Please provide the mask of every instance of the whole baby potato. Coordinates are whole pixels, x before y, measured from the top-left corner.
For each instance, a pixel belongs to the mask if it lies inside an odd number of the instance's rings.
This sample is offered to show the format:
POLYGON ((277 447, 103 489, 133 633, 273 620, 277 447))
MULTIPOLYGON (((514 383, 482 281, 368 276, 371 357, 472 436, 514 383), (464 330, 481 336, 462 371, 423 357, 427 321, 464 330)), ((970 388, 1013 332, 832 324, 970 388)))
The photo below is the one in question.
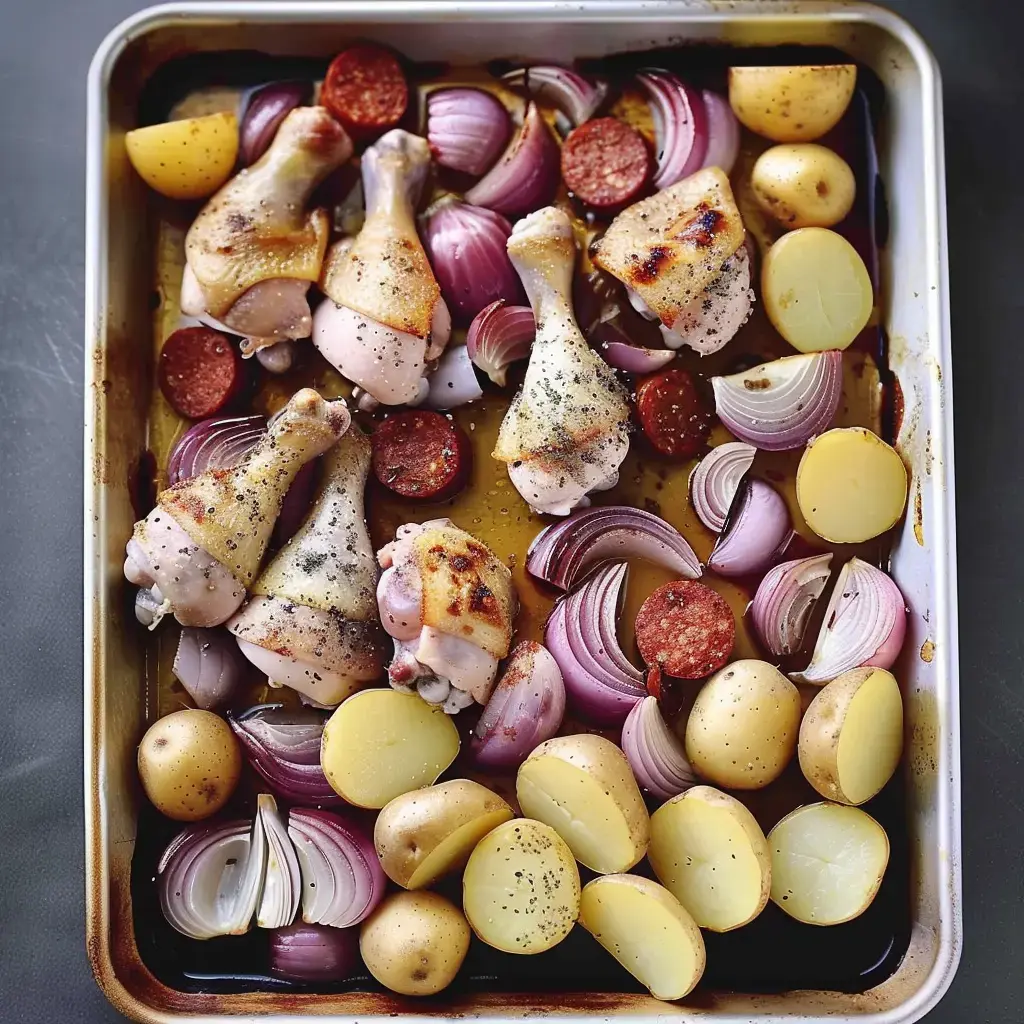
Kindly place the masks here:
POLYGON ((749 659, 731 663, 712 676, 699 692, 688 719, 685 734, 686 756, 699 775, 729 789, 757 789, 766 786, 780 775, 795 752, 801 713, 799 691, 778 669, 766 662, 749 659))
POLYGON ((833 151, 821 145, 805 143, 774 146, 764 152, 757 160, 752 171, 751 184, 757 202, 766 213, 787 228, 818 227, 831 227, 844 219, 852 208, 856 190, 855 177, 849 165, 833 151))
POLYGON ((446 898, 429 891, 396 893, 387 897, 363 924, 360 933, 360 952, 367 968, 374 978, 389 989, 404 995, 431 995, 441 991, 453 981, 465 958, 470 942, 470 928, 462 912, 446 898))
POLYGON ((152 725, 143 737, 138 750, 138 769, 147 798, 166 816, 179 821, 196 821, 213 815, 223 807, 236 787, 241 772, 242 758, 238 743, 228 724, 217 715, 204 710, 187 709, 165 716, 152 725))

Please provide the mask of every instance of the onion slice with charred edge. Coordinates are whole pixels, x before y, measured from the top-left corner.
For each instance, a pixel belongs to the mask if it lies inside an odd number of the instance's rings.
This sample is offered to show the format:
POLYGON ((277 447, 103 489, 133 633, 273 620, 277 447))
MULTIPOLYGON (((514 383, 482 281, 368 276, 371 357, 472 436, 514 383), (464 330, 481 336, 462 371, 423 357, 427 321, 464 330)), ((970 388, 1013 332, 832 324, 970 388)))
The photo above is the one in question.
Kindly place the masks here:
POLYGON ((842 386, 842 353, 832 350, 784 357, 736 374, 712 378, 717 413, 722 423, 738 438, 764 450, 786 450, 798 447, 829 428, 839 406, 842 386))
POLYGON ((508 305, 499 299, 480 311, 474 319, 467 333, 466 347, 472 363, 487 374, 491 381, 499 386, 505 386, 507 367, 513 363, 528 358, 536 332, 535 321, 531 307, 508 305))
POLYGON ((650 513, 626 506, 604 506, 575 512, 565 519, 544 529, 532 542, 527 554, 526 569, 530 574, 563 590, 568 590, 597 562, 611 558, 641 557, 679 573, 684 578, 695 579, 701 576, 701 565, 694 551, 677 530, 664 520, 650 513))
POLYGON ((750 611, 755 628, 766 649, 777 657, 791 655, 800 650, 812 610, 823 592, 830 575, 831 552, 820 555, 785 562, 771 569, 762 580, 756 592, 750 611))
POLYGON ((655 697, 647 696, 630 711, 623 727, 621 746, 642 790, 658 799, 668 799, 699 783, 699 779, 687 760, 681 743, 665 721, 655 697))
POLYGON ((651 69, 637 75, 637 79, 648 94, 657 142, 656 168, 653 183, 655 189, 662 190, 696 172, 703 166, 708 147, 708 120, 702 94, 667 71, 651 69))
POLYGON ((717 534, 724 529, 729 512, 743 479, 753 463, 757 448, 743 442, 727 442, 714 448, 698 463, 691 477, 691 502, 698 517, 706 527, 717 534))
POLYGON ((608 87, 604 81, 590 81, 572 70, 557 66, 534 66, 511 71, 502 76, 501 81, 510 88, 524 92, 529 97, 555 107, 567 118, 570 128, 576 127, 591 119, 607 95, 608 87))
POLYGON ((906 633, 906 610, 904 598, 894 581, 882 570, 856 557, 843 566, 830 599, 810 663, 804 671, 790 674, 793 681, 821 685, 854 668, 865 666, 889 669, 900 652, 906 633))
POLYGON ((617 341, 607 341, 600 346, 606 362, 613 367, 630 373, 641 374, 651 373, 664 367, 674 360, 676 352, 670 349, 651 349, 617 341))
POLYGON ((708 567, 723 576, 734 577, 758 573, 767 569, 785 550, 793 536, 788 509, 784 500, 771 486, 761 479, 748 479, 737 494, 729 514, 725 527, 708 560, 708 567))

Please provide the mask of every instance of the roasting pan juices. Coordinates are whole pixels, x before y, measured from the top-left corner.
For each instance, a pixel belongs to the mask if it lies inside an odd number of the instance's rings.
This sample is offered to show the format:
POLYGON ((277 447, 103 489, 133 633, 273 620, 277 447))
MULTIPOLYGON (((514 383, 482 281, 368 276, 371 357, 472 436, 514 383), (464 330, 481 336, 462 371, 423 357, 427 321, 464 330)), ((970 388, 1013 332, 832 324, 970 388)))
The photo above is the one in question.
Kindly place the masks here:
MULTIPOLYGON (((911 610, 902 656, 893 670, 903 689, 906 737, 901 770, 867 808, 889 833, 890 859, 881 890, 867 911, 853 922, 826 929, 798 925, 771 904, 754 923, 733 933, 704 935, 709 963, 700 986, 673 1011, 731 1019, 756 1013, 806 1019, 827 1014, 915 1020, 944 992, 959 953, 955 604, 944 270, 936 73, 917 37, 891 16, 859 4, 803 13, 798 5, 657 5, 623 10, 613 3, 568 13, 551 4, 483 4, 454 18, 446 5, 202 5, 157 9, 115 32, 97 57, 91 76, 89 322, 94 397, 87 462, 87 607, 87 788, 89 951, 99 981, 118 1007, 141 1020, 225 1014, 465 1014, 498 1018, 530 1012, 643 1016, 666 1012, 578 926, 562 944, 536 957, 515 957, 475 942, 455 984, 437 997, 416 1001, 389 994, 365 975, 341 984, 290 984, 266 974, 265 932, 198 942, 176 933, 163 919, 153 881, 157 859, 180 826, 156 814, 135 783, 135 747, 147 724, 183 705, 183 692, 170 671, 177 631, 167 627, 148 638, 134 622, 119 564, 132 521, 146 513, 182 423, 154 386, 154 352, 177 325, 185 217, 143 188, 124 158, 123 132, 165 118, 174 104, 224 110, 239 87, 300 75, 319 77, 331 57, 353 39, 369 39, 394 47, 410 59, 415 83, 463 83, 521 62, 578 60, 589 71, 623 77, 636 68, 656 64, 719 90, 728 64, 859 62, 861 87, 850 112, 847 157, 859 180, 854 220, 867 251, 880 253, 875 319, 844 357, 843 393, 835 426, 867 426, 896 444, 910 471, 910 501, 897 535, 839 551, 834 568, 853 555, 891 567, 911 610), (868 190, 875 150, 886 195, 868 190)), ((403 523, 449 515, 511 565, 521 604, 516 640, 539 639, 555 593, 529 579, 521 562, 528 543, 551 518, 534 516, 513 488, 503 465, 487 457, 512 391, 486 387, 483 399, 452 413, 473 441, 474 465, 469 486, 449 502, 417 504, 368 488, 367 517, 375 550, 403 523)), ((688 506, 690 462, 667 462, 633 445, 616 486, 596 502, 633 505, 666 517, 706 561, 715 540, 688 506)), ((793 352, 770 328, 760 301, 736 341, 703 361, 687 350, 681 364, 710 377, 793 352)), ((312 351, 283 377, 264 379, 250 407, 270 414, 300 386, 315 386, 328 398, 348 394, 346 384, 312 351)), ((786 812, 816 798, 793 762, 782 780, 746 800, 766 831, 786 812)), ((632 649, 631 625, 642 598, 673 575, 636 561, 622 617, 624 650, 632 649)), ((754 592, 745 580, 717 581, 738 622, 736 657, 759 657, 744 611, 754 592)), ((798 451, 759 458, 757 469, 790 499, 798 451)), ((256 787, 245 781, 232 806, 249 815, 256 787)), ((626 120, 641 118, 627 92, 612 111, 626 120)), ((757 142, 747 135, 737 174, 756 157, 757 142)), ((737 190, 749 234, 759 230, 737 190)), ((677 695, 686 713, 697 686, 677 695)), ((255 689, 251 704, 281 695, 255 689)), ((824 608, 807 631, 812 645, 824 608)), ((459 762, 445 777, 467 774, 459 762)))

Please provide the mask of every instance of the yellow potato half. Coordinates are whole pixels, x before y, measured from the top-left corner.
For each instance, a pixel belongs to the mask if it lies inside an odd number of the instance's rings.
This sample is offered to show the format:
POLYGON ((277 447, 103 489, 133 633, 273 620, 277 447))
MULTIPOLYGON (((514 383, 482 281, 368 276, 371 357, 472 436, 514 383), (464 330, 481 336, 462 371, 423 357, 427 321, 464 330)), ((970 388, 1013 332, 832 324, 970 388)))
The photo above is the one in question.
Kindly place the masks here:
POLYGON ((871 431, 863 427, 833 428, 809 442, 798 466, 796 488, 798 505, 808 526, 819 536, 833 543, 856 543, 869 540, 887 531, 898 522, 905 509, 908 495, 908 481, 906 468, 898 453, 871 431))
POLYGON ((726 932, 747 924, 761 913, 768 901, 771 883, 771 862, 767 842, 761 829, 748 809, 733 797, 707 786, 697 786, 675 797, 660 807, 652 816, 649 858, 656 875, 701 927, 718 932, 726 932))
POLYGON ((392 689, 371 689, 356 693, 338 707, 325 726, 321 744, 321 765, 330 784, 341 797, 355 806, 378 809, 402 794, 432 784, 457 756, 460 745, 458 732, 450 717, 438 707, 429 705, 416 694, 402 693, 392 689))
POLYGON ((801 723, 798 746, 799 763, 808 782, 826 799, 853 805, 862 804, 879 793, 895 772, 903 747, 903 709, 899 686, 891 673, 882 669, 865 667, 850 670, 826 685, 811 702, 801 723))
POLYGON ((553 827, 568 845, 579 862, 602 874, 624 871, 636 864, 646 853, 649 837, 649 815, 626 757, 619 747, 600 735, 581 734, 551 739, 537 747, 519 769, 516 786, 518 800, 525 814, 553 827))
POLYGON ((580 923, 611 955, 658 999, 674 1000, 684 998, 698 983, 705 967, 705 948, 700 929, 678 900, 664 887, 646 878, 627 874, 613 874, 594 879, 582 890, 580 923))
POLYGON ((233 112, 222 112, 205 116, 167 122, 129 131, 125 136, 125 144, 130 162, 146 183, 157 192, 174 199, 198 199, 210 196, 228 180, 235 166, 239 141, 237 117, 233 112))
POLYGON ((475 781, 460 779, 402 794, 388 803, 377 817, 374 830, 375 847, 384 871, 393 881, 407 889, 418 889, 431 884, 444 875, 463 867, 476 844, 495 827, 513 817, 513 810, 501 797, 475 781))

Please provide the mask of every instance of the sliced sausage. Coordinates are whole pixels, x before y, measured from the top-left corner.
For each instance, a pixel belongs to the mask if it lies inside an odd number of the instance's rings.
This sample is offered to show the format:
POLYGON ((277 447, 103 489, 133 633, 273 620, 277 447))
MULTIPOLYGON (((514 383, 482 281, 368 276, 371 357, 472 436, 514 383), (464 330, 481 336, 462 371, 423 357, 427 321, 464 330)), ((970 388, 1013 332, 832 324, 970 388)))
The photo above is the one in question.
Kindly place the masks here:
POLYGON ((638 384, 636 393, 637 415, 644 434, 655 449, 663 455, 681 458, 689 458, 697 454, 705 444, 713 422, 713 414, 696 381, 688 372, 680 368, 670 368, 644 378, 638 384))
POLYGON ((372 462, 375 475, 382 485, 402 497, 426 500, 441 500, 449 497, 462 488, 468 478, 472 456, 469 438, 455 423, 440 413, 426 410, 411 410, 390 416, 380 425, 372 436, 372 462))
POLYGON ((606 209, 622 206, 630 201, 644 188, 651 170, 651 157, 645 141, 639 133, 627 124, 612 116, 585 122, 570 133, 563 146, 561 156, 562 176, 567 188, 589 206, 606 209))
POLYGON ((244 371, 240 353, 232 341, 225 334, 208 327, 197 326, 178 329, 165 341, 159 358, 159 380, 162 392, 176 412, 191 419, 209 418, 224 409, 241 391, 244 378, 244 371))
POLYGON ((344 50, 330 64, 321 88, 320 101, 344 126, 354 138, 365 139, 376 136, 395 126, 403 116, 408 104, 408 86, 402 69, 394 54, 382 47, 364 43, 344 50))
POLYGON ((680 580, 666 584, 653 592, 640 608, 635 625, 637 645, 645 664, 660 671, 654 678, 657 688, 661 685, 660 672, 682 679, 699 679, 711 674, 726 664, 732 651, 735 639, 735 621, 729 605, 717 592, 699 582, 680 580))

